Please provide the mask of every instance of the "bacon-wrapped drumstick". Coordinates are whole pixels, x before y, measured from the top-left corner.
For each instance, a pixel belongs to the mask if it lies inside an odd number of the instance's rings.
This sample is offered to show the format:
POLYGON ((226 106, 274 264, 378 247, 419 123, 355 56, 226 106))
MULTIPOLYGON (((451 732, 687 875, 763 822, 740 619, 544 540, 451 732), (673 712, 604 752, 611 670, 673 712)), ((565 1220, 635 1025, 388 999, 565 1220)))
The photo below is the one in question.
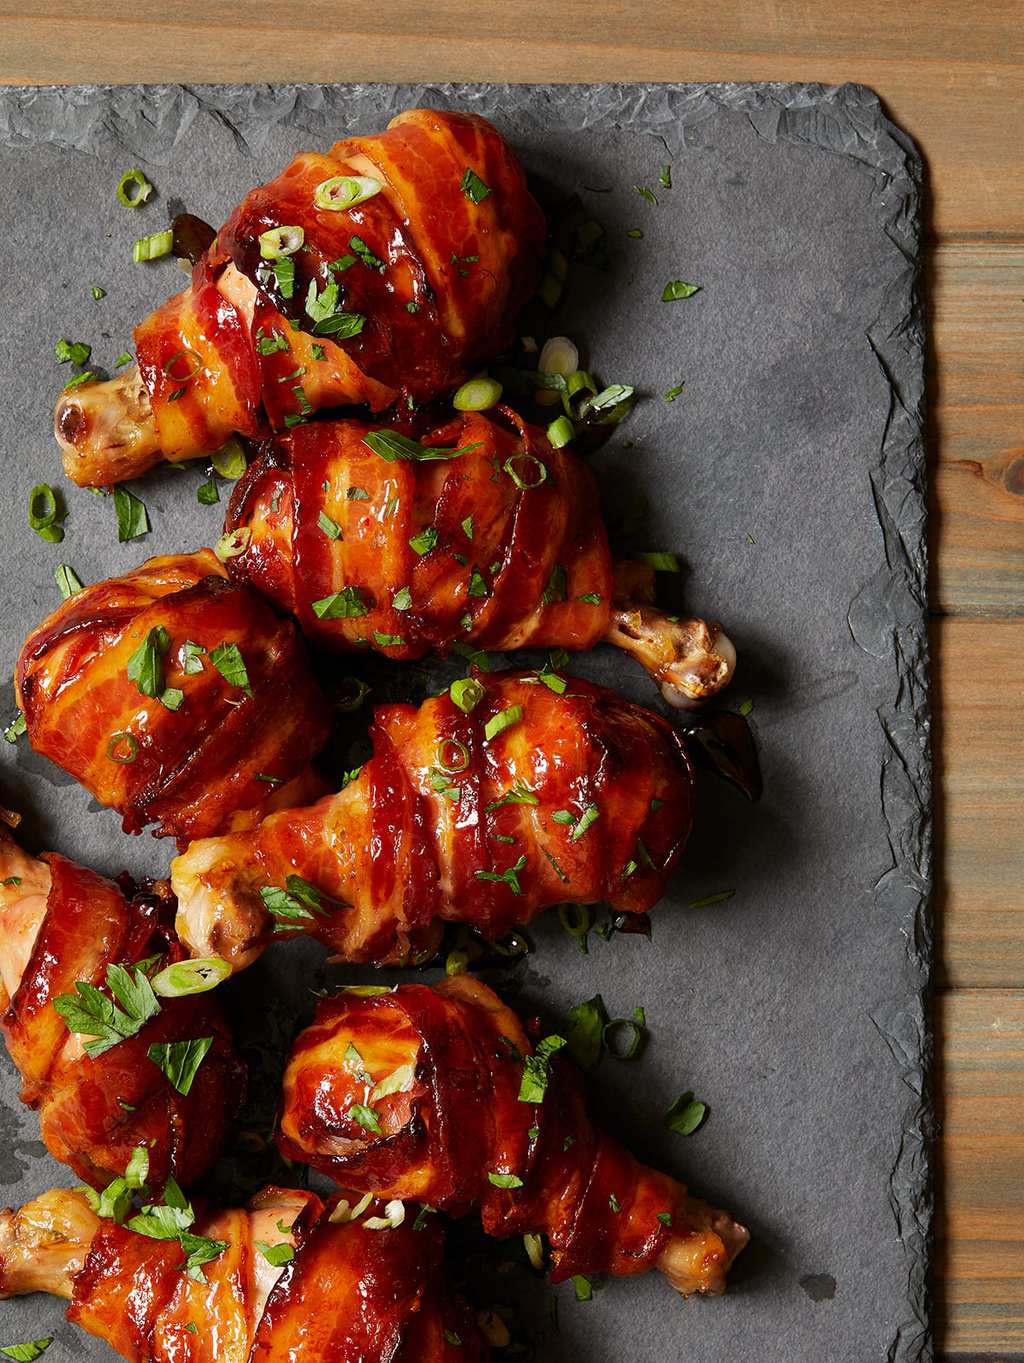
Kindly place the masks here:
POLYGON ((247 195, 196 266, 191 287, 171 300, 135 329, 138 364, 105 383, 79 386, 61 396, 54 419, 68 477, 81 484, 106 484, 138 475, 163 458, 175 461, 213 452, 234 432, 252 436, 293 423, 318 408, 362 404, 379 411, 404 393, 416 399, 431 397, 460 379, 466 363, 497 353, 510 339, 512 319, 538 280, 545 227, 517 160, 492 125, 477 116, 420 109, 399 114, 383 134, 343 139, 326 154, 302 152, 277 179, 247 195))
POLYGON ((555 1051, 565 1040, 551 1037, 534 1048, 515 1014, 481 983, 463 974, 432 988, 413 984, 369 995, 357 990, 320 1002, 314 1023, 297 1040, 286 1071, 278 1140, 282 1153, 322 1170, 347 1188, 390 1198, 413 1198, 458 1216, 478 1207, 485 1231, 499 1237, 525 1233, 549 1238, 554 1281, 597 1273, 632 1275, 657 1267, 681 1294, 722 1292, 728 1267, 748 1240, 748 1232, 727 1214, 689 1196, 682 1184, 639 1163, 587 1120, 576 1075, 555 1051))
POLYGON ((155 822, 158 834, 193 839, 254 820, 283 797, 278 785, 295 780, 287 796, 306 799, 315 787, 307 768, 329 730, 327 707, 311 673, 305 647, 292 622, 278 616, 257 594, 230 582, 212 551, 202 550, 194 554, 151 559, 134 571, 75 592, 29 636, 20 654, 16 674, 17 695, 32 746, 70 773, 101 802, 122 814, 126 831, 135 832, 155 822))
POLYGON ((553 449, 544 433, 504 406, 489 414, 467 412, 416 442, 385 428, 354 421, 319 423, 287 433, 257 460, 237 487, 226 519, 228 571, 296 615, 306 636, 327 647, 347 651, 374 648, 395 659, 410 659, 460 643, 498 650, 545 646, 581 650, 606 641, 630 653, 651 673, 670 702, 679 705, 705 700, 729 682, 736 654, 720 626, 692 618, 670 617, 652 607, 653 571, 641 562, 613 567, 591 470, 567 448, 553 449))
POLYGON ((129 900, 114 883, 53 853, 38 860, 24 852, 0 824, 0 1022, 11 1057, 23 1077, 22 1101, 39 1110, 42 1138, 52 1154, 89 1182, 103 1182, 124 1169, 136 1145, 146 1144, 155 1178, 191 1183, 215 1160, 241 1102, 245 1079, 219 1006, 206 994, 158 999, 132 966, 158 952, 172 962, 182 956, 171 926, 172 904, 157 894, 140 894, 129 900), (168 1077, 166 1071, 189 1051, 189 1045, 207 1048, 183 1095, 168 1077), (81 1016, 59 1011, 62 995, 81 1016), (111 967, 117 994, 109 988, 111 967), (168 1067, 162 1070, 150 1051, 168 1067))
POLYGON ((193 1221, 189 1207, 180 1238, 154 1238, 95 1215, 81 1191, 52 1190, 16 1211, 0 1212, 0 1297, 42 1290, 70 1300, 67 1317, 104 1341, 130 1363, 387 1363, 480 1363, 490 1355, 467 1306, 446 1287, 442 1272, 440 1231, 432 1224, 415 1231, 410 1223, 374 1228, 384 1217, 344 1220, 345 1202, 323 1202, 310 1192, 267 1188, 244 1209, 217 1211, 193 1221))
POLYGON ((253 831, 198 841, 172 863, 172 883, 179 900, 178 932, 197 956, 217 955, 241 968, 264 948, 273 929, 310 931, 349 961, 395 962, 434 946, 443 920, 469 923, 489 938, 497 938, 554 903, 608 901, 621 913, 643 913, 658 899, 691 829, 694 779, 685 747, 663 719, 603 688, 555 673, 507 672, 469 678, 417 708, 399 703, 377 708, 371 733, 375 754, 342 791, 308 807, 279 811, 253 831))

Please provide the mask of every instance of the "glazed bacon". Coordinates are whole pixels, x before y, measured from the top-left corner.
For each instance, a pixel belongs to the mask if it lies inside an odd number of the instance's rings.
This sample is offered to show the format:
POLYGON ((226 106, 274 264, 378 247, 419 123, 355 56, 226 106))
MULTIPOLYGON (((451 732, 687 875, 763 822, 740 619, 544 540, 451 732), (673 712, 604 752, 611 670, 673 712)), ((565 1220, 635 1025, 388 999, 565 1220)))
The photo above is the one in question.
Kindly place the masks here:
POLYGON ((430 1223, 417 1232, 408 1221, 396 1228, 368 1229, 364 1221, 337 1221, 339 1203, 299 1190, 267 1188, 244 1209, 215 1211, 200 1219, 189 1232, 223 1243, 224 1251, 189 1275, 183 1269, 184 1248, 177 1240, 156 1240, 94 1215, 80 1191, 52 1190, 15 1212, 0 1212, 0 1297, 41 1290, 69 1299, 68 1318, 104 1341, 130 1363, 352 1363, 385 1359, 392 1363, 482 1363, 490 1354, 465 1303, 449 1290, 442 1275, 440 1231, 430 1223), (285 1265, 269 1263, 260 1246, 291 1247, 293 1256, 285 1265))
POLYGON ((212 551, 203 549, 194 554, 151 559, 135 571, 85 588, 71 596, 30 635, 20 653, 16 674, 17 695, 32 746, 74 776, 103 804, 118 810, 129 833, 155 822, 158 834, 192 839, 256 819, 283 793, 259 777, 270 772, 279 784, 296 780, 289 794, 298 799, 315 789, 308 767, 328 731, 327 707, 312 677, 306 650, 292 622, 278 616, 258 595, 230 582, 212 551), (153 633, 166 631, 154 642, 162 675, 161 695, 145 695, 129 673, 130 660, 153 633))
POLYGON ((695 619, 670 618, 652 607, 653 572, 640 562, 613 568, 592 473, 568 448, 553 449, 544 433, 504 406, 491 413, 464 413, 422 438, 420 459, 388 452, 395 433, 365 422, 339 421, 300 427, 282 437, 252 465, 232 496, 226 526, 236 551, 227 563, 233 580, 247 582, 297 617, 305 635, 324 646, 343 651, 375 649, 398 661, 461 644, 499 650, 548 646, 583 651, 604 640, 626 650, 647 668, 675 704, 705 700, 731 678, 736 655, 720 627, 695 619))
POLYGON ((72 1034, 51 1004, 58 995, 74 994, 77 980, 102 987, 108 965, 130 965, 160 951, 171 961, 182 956, 171 926, 174 905, 157 894, 140 894, 129 900, 115 884, 53 852, 38 860, 23 852, 0 824, 0 1022, 10 1055, 23 1078, 22 1101, 39 1112, 41 1135, 50 1153, 90 1183, 103 1183, 122 1173, 137 1145, 146 1144, 154 1177, 162 1181, 170 1174, 186 1186, 200 1176, 215 1160, 240 1105, 245 1079, 220 1008, 207 994, 164 1000, 160 1011, 136 1033, 93 1059, 84 1051, 82 1035, 72 1034), (179 1094, 146 1052, 152 1045, 207 1037, 214 1038, 186 1097, 179 1094))
POLYGON ((477 1208, 485 1231, 494 1236, 543 1234, 550 1243, 553 1281, 599 1273, 634 1275, 658 1267, 681 1294, 723 1292, 727 1270, 749 1236, 729 1215, 689 1196, 682 1184, 641 1164, 588 1121, 573 1067, 556 1053, 541 1064, 541 1089, 524 1102, 521 1087, 537 1055, 518 1018, 486 986, 463 974, 436 986, 408 985, 369 996, 357 990, 320 1002, 314 1023, 297 1039, 286 1071, 278 1143, 286 1156, 312 1165, 347 1188, 390 1198, 412 1198, 458 1216, 477 1208), (379 1130, 368 1129, 365 1108, 370 1107, 379 1130))
POLYGON ((67 391, 56 404, 55 429, 69 478, 81 484, 105 484, 137 475, 163 458, 175 461, 211 453, 234 433, 253 437, 302 419, 318 408, 364 404, 379 411, 403 395, 426 400, 461 380, 471 362, 498 353, 510 339, 514 315, 534 290, 539 274, 546 226, 517 161, 494 127, 475 115, 419 109, 401 113, 382 134, 341 140, 327 154, 302 152, 277 179, 251 192, 228 220, 194 270, 191 287, 156 311, 135 330, 138 364, 112 380, 67 391), (350 209, 317 207, 317 187, 337 177, 365 176, 382 189, 350 209), (261 254, 260 235, 281 227, 302 228, 304 243, 281 267, 261 254))
POLYGON ((435 949, 442 920, 468 923, 493 940, 555 903, 608 901, 621 913, 643 913, 659 899, 691 828, 694 792, 692 766, 681 740, 660 717, 582 679, 550 673, 508 672, 477 676, 479 700, 467 714, 446 692, 420 705, 394 704, 377 708, 371 733, 374 755, 344 789, 310 806, 277 812, 252 831, 196 842, 172 863, 172 883, 179 900, 178 932, 196 956, 218 955, 239 969, 259 955, 276 929, 311 932, 349 962, 397 962, 435 949))

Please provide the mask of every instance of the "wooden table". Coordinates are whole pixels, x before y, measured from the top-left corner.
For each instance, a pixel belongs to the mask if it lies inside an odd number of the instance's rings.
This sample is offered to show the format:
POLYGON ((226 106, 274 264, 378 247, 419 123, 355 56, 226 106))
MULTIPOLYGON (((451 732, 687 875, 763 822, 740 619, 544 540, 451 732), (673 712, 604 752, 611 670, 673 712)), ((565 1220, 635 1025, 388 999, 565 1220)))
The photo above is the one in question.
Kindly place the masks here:
POLYGON ((925 151, 929 172, 927 292, 931 331, 932 548, 939 847, 936 906, 940 948, 935 1009, 940 1117, 937 1315, 939 1350, 947 1360, 1010 1363, 1024 1359, 1024 689, 1024 57, 1024 6, 1016 0, 868 0, 842 7, 820 0, 741 0, 740 4, 631 0, 568 5, 549 0, 441 0, 349 5, 320 0, 259 6, 248 0, 223 0, 214 7, 187 0, 150 10, 77 0, 0 0, 0 82, 467 80, 555 81, 760 79, 866 83, 925 151))

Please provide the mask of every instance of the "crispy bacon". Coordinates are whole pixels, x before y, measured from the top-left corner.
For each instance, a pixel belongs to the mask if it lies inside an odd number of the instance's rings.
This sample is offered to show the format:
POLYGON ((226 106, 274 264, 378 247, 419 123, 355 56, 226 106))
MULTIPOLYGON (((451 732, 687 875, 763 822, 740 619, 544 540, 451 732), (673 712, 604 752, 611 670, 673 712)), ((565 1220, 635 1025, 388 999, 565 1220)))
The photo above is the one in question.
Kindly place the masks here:
POLYGON ((267 903, 297 875, 315 887, 323 902, 283 910, 277 928, 310 931, 349 961, 391 962, 433 948, 441 920, 470 923, 488 938, 497 938, 554 903, 608 901, 622 913, 644 913, 659 898, 690 831, 694 790, 691 763, 681 740, 660 717, 578 677, 547 676, 554 690, 536 673, 480 674, 481 701, 467 714, 445 693, 421 705, 391 704, 374 712, 373 757, 345 789, 313 805, 272 814, 254 831, 196 842, 172 863, 172 881, 179 900, 178 931, 196 955, 219 954, 237 967, 248 964, 268 942, 273 922, 267 903), (488 721, 514 717, 518 706, 522 717, 488 739, 488 721))
POLYGON ((323 1203, 312 1192, 267 1188, 244 1209, 217 1211, 200 1218, 189 1232, 225 1243, 224 1251, 191 1276, 183 1271, 184 1247, 175 1240, 155 1240, 93 1215, 78 1192, 54 1190, 15 1212, 0 1213, 0 1297, 43 1289, 71 1299, 67 1317, 104 1341, 130 1363, 381 1363, 484 1363, 490 1354, 465 1303, 450 1291, 443 1276, 441 1232, 432 1222, 413 1230, 411 1218, 397 1228, 374 1230, 359 1221, 336 1220, 338 1199, 323 1203), (259 1244, 291 1246, 293 1257, 284 1266, 268 1263, 259 1244))
POLYGON ((199 837, 261 816, 278 785, 295 779, 292 798, 315 788, 307 767, 328 732, 326 705, 312 677, 305 648, 292 623, 279 617, 256 594, 230 582, 212 551, 202 550, 194 554, 152 559, 131 573, 90 586, 72 595, 29 636, 19 658, 15 682, 31 745, 74 776, 102 803, 122 813, 125 830, 133 833, 154 822, 159 836, 199 837), (142 692, 128 674, 128 661, 153 630, 163 627, 171 642, 162 661, 164 686, 184 693, 177 710, 142 692), (226 678, 210 659, 220 645, 236 646, 245 666, 247 686, 226 678))
POLYGON ((241 1103, 245 1077, 220 1008, 208 994, 164 1000, 160 1012, 137 1033, 93 1059, 84 1052, 81 1036, 71 1034, 52 1004, 57 995, 74 994, 77 981, 103 987, 108 964, 132 964, 159 951, 173 961, 183 955, 172 930, 173 904, 160 894, 139 894, 130 900, 110 881, 51 852, 38 861, 22 852, 0 826, 0 866, 5 870, 0 895, 0 1023, 10 1055, 23 1077, 22 1100, 39 1112, 42 1137, 50 1152, 88 1182, 101 1184, 122 1173, 138 1144, 147 1145, 154 1179, 162 1182, 170 1173, 185 1185, 197 1179, 216 1158, 241 1103), (151 1045, 209 1037, 214 1038, 186 1096, 180 1095, 146 1053, 151 1045))
POLYGON ((535 1052, 517 1017, 490 990, 469 976, 458 976, 436 987, 409 984, 373 997, 349 991, 320 1003, 314 1024, 297 1038, 286 1072, 278 1141, 283 1154, 318 1168, 344 1187, 385 1197, 413 1198, 458 1216, 477 1208, 485 1230, 491 1235, 542 1234, 550 1241, 553 1281, 597 1273, 633 1275, 658 1267, 682 1294, 722 1292, 728 1268, 749 1237, 728 1215, 690 1197, 680 1183, 639 1163, 587 1120, 576 1074, 560 1054, 547 1061, 546 1086, 540 1101, 520 1099, 526 1059, 535 1052), (352 1115, 353 1104, 372 1107, 380 1132, 374 1132, 352 1115), (374 1086, 393 1075, 397 1091, 375 1098, 374 1086))
POLYGON ((139 474, 164 457, 175 461, 214 451, 233 431, 248 435, 283 427, 321 407, 363 405, 379 411, 403 395, 426 400, 460 380, 471 362, 499 352, 510 341, 513 318, 538 281, 546 225, 516 159, 492 125, 475 115, 419 109, 401 113, 382 134, 344 139, 325 153, 301 152, 278 178, 252 191, 230 217, 194 270, 191 287, 146 318, 135 332, 139 369, 62 395, 54 418, 68 476, 81 483, 105 483, 139 474), (317 185, 340 176, 367 176, 382 186, 379 193, 342 212, 316 207, 317 185), (261 253, 260 234, 281 226, 303 229, 305 245, 278 269, 261 253), (344 325, 325 320, 332 311, 357 319, 344 325))

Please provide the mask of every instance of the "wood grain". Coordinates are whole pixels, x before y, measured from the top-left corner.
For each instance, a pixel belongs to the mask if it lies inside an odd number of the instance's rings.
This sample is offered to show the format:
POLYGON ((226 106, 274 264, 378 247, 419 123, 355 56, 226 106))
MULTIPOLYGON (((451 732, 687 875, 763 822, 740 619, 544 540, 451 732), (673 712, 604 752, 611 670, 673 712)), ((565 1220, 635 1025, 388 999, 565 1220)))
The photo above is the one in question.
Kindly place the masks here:
POLYGON ((957 988, 938 1004, 939 1096, 945 1127, 941 1148, 938 1349, 951 1363, 1024 1361, 1024 766, 1021 677, 1024 673, 1024 103, 1024 6, 1020 0, 923 0, 911 7, 875 0, 844 6, 801 0, 679 5, 678 0, 595 0, 583 7, 553 1, 392 0, 372 7, 342 6, 332 0, 279 0, 273 8, 226 0, 214 7, 184 0, 164 9, 117 9, 93 0, 0 0, 0 82, 426 80, 805 80, 867 83, 920 145, 928 163, 928 236, 937 244, 925 267, 931 330, 932 554, 935 658, 940 976, 957 988))
POLYGON ((941 610, 963 614, 1024 615, 1024 246, 992 243, 983 246, 943 243, 932 252, 926 277, 931 339, 936 361, 932 373, 932 413, 935 459, 932 491, 935 603, 941 610))
POLYGON ((584 81, 593 80, 798 80, 865 83, 880 93, 895 118, 925 146, 931 167, 935 230, 988 239, 1019 234, 1024 223, 1024 160, 1020 154, 1024 82, 1021 6, 1014 0, 988 0, 983 4, 938 0, 917 6, 918 21, 908 22, 905 8, 885 0, 863 0, 842 9, 812 0, 780 0, 763 4, 680 5, 674 0, 650 0, 642 6, 610 0, 571 6, 543 0, 468 5, 462 0, 405 1, 347 8, 329 0, 280 0, 273 8, 226 0, 212 8, 190 0, 166 9, 112 8, 95 0, 0 0, 0 80, 11 82, 235 81, 440 80, 584 81))
POLYGON ((940 1111, 944 1134, 940 1172, 941 1197, 937 1228, 941 1289, 937 1312, 946 1353, 987 1354, 993 1361, 1024 1352, 1024 1185, 1024 992, 1018 991, 964 991, 940 998, 936 1012, 937 1040, 945 1079, 940 1111))

